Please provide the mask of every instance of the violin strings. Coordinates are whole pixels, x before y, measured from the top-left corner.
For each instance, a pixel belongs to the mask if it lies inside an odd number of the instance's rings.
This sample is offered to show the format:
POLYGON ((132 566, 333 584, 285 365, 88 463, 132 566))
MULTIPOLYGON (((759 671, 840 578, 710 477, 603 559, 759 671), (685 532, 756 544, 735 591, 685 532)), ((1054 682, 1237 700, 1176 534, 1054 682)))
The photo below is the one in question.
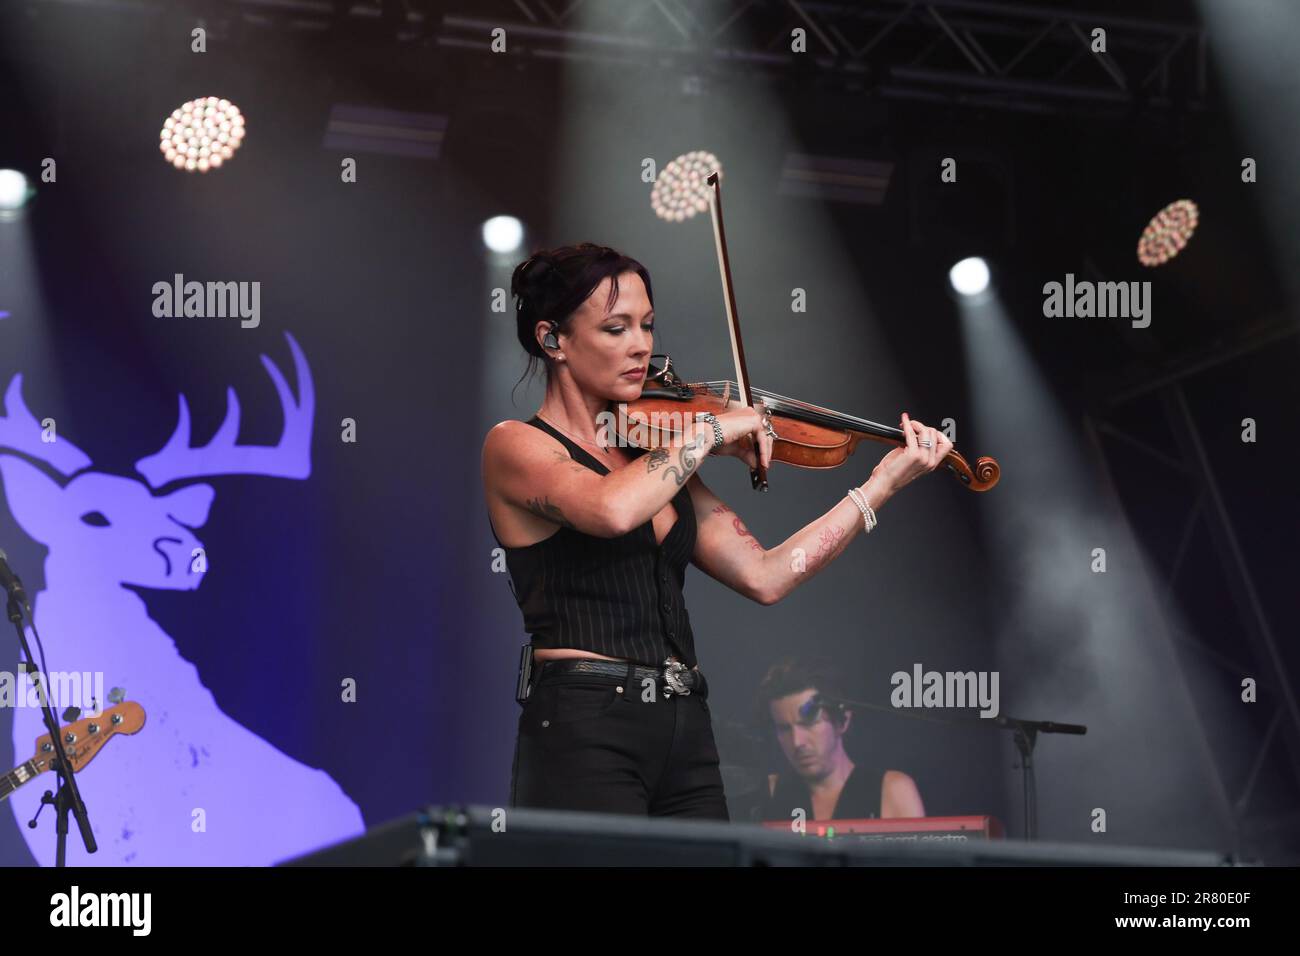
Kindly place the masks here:
MULTIPOLYGON (((884 425, 790 398, 753 386, 752 391, 755 397, 763 398, 774 412, 783 410, 795 417, 799 417, 814 423, 835 427, 850 425, 860 430, 871 431, 886 437, 903 437, 901 428, 884 425)), ((714 380, 703 383, 711 393, 715 391, 721 393, 723 389, 730 389, 732 394, 739 395, 740 391, 736 383, 726 380, 714 380)))

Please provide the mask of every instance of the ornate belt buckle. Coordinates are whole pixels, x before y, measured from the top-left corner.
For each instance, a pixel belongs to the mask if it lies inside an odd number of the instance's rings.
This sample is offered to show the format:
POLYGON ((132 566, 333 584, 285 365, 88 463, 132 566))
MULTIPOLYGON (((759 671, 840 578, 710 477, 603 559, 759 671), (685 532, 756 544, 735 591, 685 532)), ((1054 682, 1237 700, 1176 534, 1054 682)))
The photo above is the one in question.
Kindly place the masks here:
POLYGON ((675 693, 681 696, 689 695, 691 691, 678 675, 688 671, 687 667, 679 661, 669 659, 664 662, 665 667, 663 675, 666 686, 665 695, 675 693))

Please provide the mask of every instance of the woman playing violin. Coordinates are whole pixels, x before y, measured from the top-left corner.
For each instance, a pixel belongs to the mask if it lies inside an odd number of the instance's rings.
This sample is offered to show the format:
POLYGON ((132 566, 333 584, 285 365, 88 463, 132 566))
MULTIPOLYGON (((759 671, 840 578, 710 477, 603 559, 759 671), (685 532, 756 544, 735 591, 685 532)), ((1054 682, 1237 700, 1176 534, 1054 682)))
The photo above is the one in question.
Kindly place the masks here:
POLYGON ((511 586, 530 635, 534 665, 520 716, 512 776, 511 806, 728 819, 702 672, 682 591, 687 562, 747 598, 764 605, 773 605, 834 560, 898 490, 942 463, 952 444, 941 432, 901 415, 905 443, 884 456, 865 482, 774 548, 763 548, 736 513, 706 486, 697 471, 707 455, 737 457, 752 467, 772 461, 773 429, 761 411, 744 405, 685 425, 669 445, 651 451, 625 446, 600 423, 641 395, 653 349, 654 313, 650 276, 642 264, 606 247, 587 243, 536 253, 513 271, 518 338, 533 364, 544 362, 547 388, 540 409, 530 421, 503 420, 488 432, 482 454, 484 489, 492 530, 505 552, 511 586))

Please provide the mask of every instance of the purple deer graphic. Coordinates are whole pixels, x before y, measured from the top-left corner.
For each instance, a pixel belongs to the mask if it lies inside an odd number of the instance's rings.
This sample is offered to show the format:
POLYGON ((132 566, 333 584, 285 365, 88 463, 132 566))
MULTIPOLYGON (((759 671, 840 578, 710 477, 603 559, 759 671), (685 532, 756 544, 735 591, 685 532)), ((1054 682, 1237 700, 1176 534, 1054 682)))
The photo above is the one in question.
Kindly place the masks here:
MULTIPOLYGON (((44 589, 35 598, 33 612, 54 669, 102 672, 106 687, 120 686, 148 712, 142 732, 113 742, 78 777, 100 848, 89 856, 73 826, 68 842, 68 865, 265 865, 362 832, 361 812, 328 774, 295 761, 223 713, 191 663, 181 657, 172 638, 150 617, 145 600, 122 585, 177 590, 198 589, 204 575, 195 530, 206 523, 215 492, 209 484, 193 484, 160 496, 150 490, 176 480, 221 475, 253 475, 307 479, 315 393, 309 368, 296 341, 289 335, 301 400, 295 402, 285 378, 267 355, 261 357, 279 395, 285 418, 282 437, 276 446, 238 445, 239 405, 233 388, 227 390, 227 417, 207 446, 190 448, 190 416, 184 396, 180 396, 178 426, 165 447, 135 464, 147 482, 93 471, 90 459, 61 435, 49 442, 21 397, 21 375, 15 375, 5 394, 5 414, 0 417, 0 482, 13 515, 25 532, 48 548, 44 589), (57 478, 8 450, 39 460, 58 474, 57 478)), ((46 808, 39 829, 25 827, 53 777, 44 777, 16 791, 8 800, 37 862, 51 866, 55 849, 52 808, 46 808)), ((13 739, 17 761, 29 758, 44 726, 35 707, 14 709, 13 739)))

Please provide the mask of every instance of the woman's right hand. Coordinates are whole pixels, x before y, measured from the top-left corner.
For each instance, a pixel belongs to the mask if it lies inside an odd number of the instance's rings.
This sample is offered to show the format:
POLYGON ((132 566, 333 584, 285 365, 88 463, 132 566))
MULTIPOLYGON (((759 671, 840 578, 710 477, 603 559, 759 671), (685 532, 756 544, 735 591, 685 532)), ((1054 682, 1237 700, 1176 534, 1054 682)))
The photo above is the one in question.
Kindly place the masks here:
MULTIPOLYGON (((759 463, 754 450, 757 446, 764 467, 770 466, 773 440, 767 433, 760 410, 746 406, 740 406, 715 416, 723 432, 723 444, 713 454, 737 457, 746 462, 752 470, 759 463)), ((704 427, 703 434, 708 435, 710 447, 713 440, 712 429, 705 423, 701 423, 704 427)))
POLYGON ((943 433, 918 421, 911 420, 905 411, 901 418, 901 428, 907 444, 892 449, 877 465, 872 473, 872 478, 878 478, 889 488, 891 493, 896 492, 916 478, 933 470, 943 463, 953 444, 943 433), (930 440, 929 448, 920 445, 918 440, 930 440))

